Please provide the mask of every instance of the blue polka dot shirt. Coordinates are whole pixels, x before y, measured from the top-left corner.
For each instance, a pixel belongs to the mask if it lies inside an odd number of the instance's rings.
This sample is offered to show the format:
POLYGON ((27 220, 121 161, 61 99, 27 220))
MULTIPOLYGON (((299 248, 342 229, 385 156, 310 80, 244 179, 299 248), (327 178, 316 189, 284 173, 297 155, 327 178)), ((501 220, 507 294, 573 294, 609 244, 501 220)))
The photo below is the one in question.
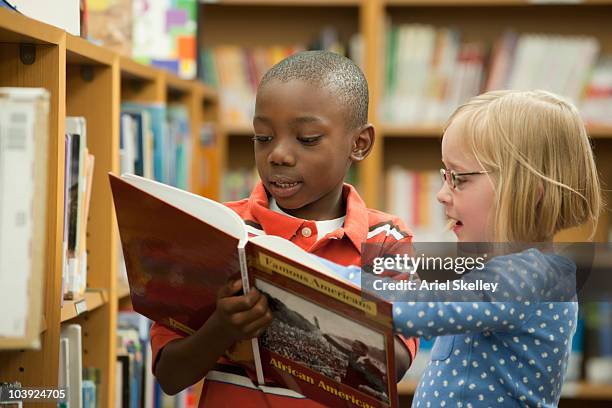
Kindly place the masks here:
MULTIPOLYGON (((578 305, 573 301, 528 301, 526 297, 510 298, 517 293, 535 292, 538 282, 548 285, 561 273, 574 273, 576 264, 563 257, 530 249, 521 253, 497 257, 490 260, 482 271, 474 271, 463 278, 476 280, 495 272, 502 280, 505 275, 522 276, 529 279, 515 279, 516 291, 506 295, 509 301, 439 302, 419 301, 394 302, 394 324, 396 331, 406 336, 436 337, 432 351, 431 360, 421 378, 413 399, 413 407, 466 407, 557 407, 571 349, 571 340, 576 328, 578 305), (503 275, 506 270, 520 273, 503 275)), ((338 276, 359 284, 359 271, 353 268, 340 271, 336 268, 338 276)))

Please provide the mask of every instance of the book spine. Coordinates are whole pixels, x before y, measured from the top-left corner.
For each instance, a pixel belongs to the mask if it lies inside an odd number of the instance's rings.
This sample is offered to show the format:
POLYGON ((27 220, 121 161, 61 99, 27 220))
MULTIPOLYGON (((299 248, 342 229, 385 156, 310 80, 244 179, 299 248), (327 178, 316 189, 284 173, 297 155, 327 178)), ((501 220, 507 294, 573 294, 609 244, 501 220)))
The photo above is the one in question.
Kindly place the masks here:
MULTIPOLYGON (((249 284, 248 269, 247 261, 246 256, 246 252, 244 247, 240 247, 238 250, 242 280, 244 292, 245 294, 249 292, 250 288, 249 284)), ((257 380, 260 385, 264 385, 265 383, 263 373, 263 368, 261 362, 258 339, 256 338, 251 340, 252 344, 254 361, 256 370, 257 380)))

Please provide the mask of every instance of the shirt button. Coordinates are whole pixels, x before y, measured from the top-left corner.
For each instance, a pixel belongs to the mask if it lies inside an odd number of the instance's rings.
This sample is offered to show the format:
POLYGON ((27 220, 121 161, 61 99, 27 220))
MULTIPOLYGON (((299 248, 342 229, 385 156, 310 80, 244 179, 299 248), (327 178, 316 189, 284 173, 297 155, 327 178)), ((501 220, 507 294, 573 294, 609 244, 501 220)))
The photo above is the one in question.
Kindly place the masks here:
POLYGON ((312 230, 308 227, 304 227, 301 232, 302 232, 302 235, 307 238, 311 236, 312 234, 312 230))

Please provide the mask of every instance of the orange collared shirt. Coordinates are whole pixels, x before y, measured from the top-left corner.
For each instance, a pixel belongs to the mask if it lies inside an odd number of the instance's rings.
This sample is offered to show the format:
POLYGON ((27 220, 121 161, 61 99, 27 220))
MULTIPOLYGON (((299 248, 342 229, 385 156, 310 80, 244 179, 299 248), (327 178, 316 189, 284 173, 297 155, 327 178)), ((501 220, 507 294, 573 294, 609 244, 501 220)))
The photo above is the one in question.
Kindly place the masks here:
MULTIPOLYGON (((342 194, 346 204, 346 214, 343 226, 317 240, 317 231, 316 222, 292 217, 270 210, 268 195, 263 185, 260 181, 255 187, 248 199, 224 203, 239 215, 244 221, 250 236, 261 235, 275 235, 289 240, 308 252, 344 266, 362 264, 362 244, 377 244, 373 247, 390 252, 395 245, 411 242, 412 235, 399 218, 367 207, 353 186, 345 183, 342 194)), ((285 407, 289 402, 292 406, 308 408, 322 407, 315 402, 273 392, 269 393, 249 386, 250 380, 235 375, 216 372, 218 379, 211 380, 207 377, 200 401, 199 406, 228 407, 242 406, 257 407, 285 407)), ((153 372, 160 351, 171 341, 184 336, 162 325, 154 323, 151 329, 151 337, 153 372)), ((404 338, 398 336, 404 343, 413 362, 418 348, 418 340, 414 338, 404 338)), ((220 363, 229 364, 228 360, 221 358, 220 363)), ((380 254, 368 254, 369 258, 380 254)))

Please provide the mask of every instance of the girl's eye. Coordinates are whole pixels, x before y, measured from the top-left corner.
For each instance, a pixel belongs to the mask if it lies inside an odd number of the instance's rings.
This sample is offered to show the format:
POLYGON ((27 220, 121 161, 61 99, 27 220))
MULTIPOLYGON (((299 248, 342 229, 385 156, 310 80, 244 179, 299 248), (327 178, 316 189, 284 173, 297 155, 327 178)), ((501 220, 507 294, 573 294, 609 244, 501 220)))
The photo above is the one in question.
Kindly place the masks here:
POLYGON ((272 136, 256 135, 254 136, 253 137, 253 141, 257 143, 266 143, 271 141, 272 140, 272 136))
POLYGON ((455 176, 454 181, 455 186, 458 187, 459 187, 467 181, 463 176, 455 176))
POLYGON ((308 146, 315 145, 319 142, 322 137, 322 135, 317 135, 319 136, 310 136, 306 137, 302 136, 298 137, 298 140, 303 144, 308 146))

